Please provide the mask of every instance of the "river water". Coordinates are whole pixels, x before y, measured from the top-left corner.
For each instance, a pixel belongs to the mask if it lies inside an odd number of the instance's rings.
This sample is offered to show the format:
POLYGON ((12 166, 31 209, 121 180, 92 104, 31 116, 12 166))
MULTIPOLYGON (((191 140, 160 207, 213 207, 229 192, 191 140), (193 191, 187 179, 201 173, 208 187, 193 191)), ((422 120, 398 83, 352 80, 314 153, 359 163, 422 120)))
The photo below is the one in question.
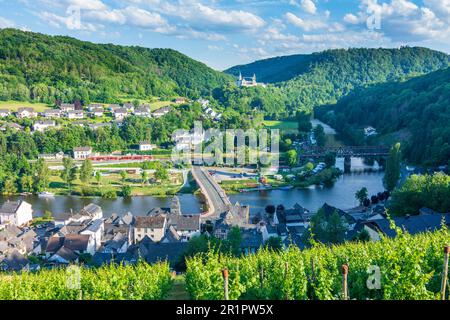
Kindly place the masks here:
MULTIPOLYGON (((352 158, 351 171, 342 175, 332 186, 311 186, 310 188, 286 190, 261 191, 229 195, 232 203, 238 202, 243 205, 250 205, 251 214, 263 212, 266 206, 282 204, 286 207, 290 207, 297 203, 314 212, 325 203, 343 209, 347 209, 357 206, 358 202, 355 198, 355 192, 363 187, 368 188, 369 196, 384 191, 382 182, 383 174, 377 163, 372 166, 365 164, 361 158, 352 158)), ((63 213, 71 210, 75 211, 92 202, 102 207, 105 217, 113 213, 122 214, 130 212, 137 216, 144 215, 154 207, 169 207, 173 197, 156 197, 148 196, 134 197, 130 199, 119 198, 115 199, 91 198, 86 198, 67 196, 56 196, 52 198, 40 198, 36 196, 16 196, 7 198, 0 195, 0 204, 7 200, 23 199, 32 204, 34 216, 40 216, 46 211, 57 213, 63 213)), ((202 212, 201 197, 190 194, 178 195, 180 201, 181 209, 184 214, 194 214, 202 212)), ((317 120, 313 120, 313 125, 322 124, 329 139, 339 143, 335 138, 335 130, 317 120)), ((336 162, 337 167, 344 171, 343 159, 338 158, 336 162)))

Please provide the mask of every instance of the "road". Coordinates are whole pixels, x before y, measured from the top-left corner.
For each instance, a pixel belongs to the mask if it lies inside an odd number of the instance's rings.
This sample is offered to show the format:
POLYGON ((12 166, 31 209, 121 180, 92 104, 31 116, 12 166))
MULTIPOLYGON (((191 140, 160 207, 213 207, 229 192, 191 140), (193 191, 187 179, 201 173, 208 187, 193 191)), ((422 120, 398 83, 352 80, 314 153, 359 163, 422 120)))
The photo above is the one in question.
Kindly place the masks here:
POLYGON ((211 219, 218 218, 220 214, 226 211, 231 207, 231 203, 223 190, 220 186, 208 172, 206 168, 194 166, 192 169, 193 176, 200 188, 206 199, 208 203, 208 212, 202 215, 202 219, 206 218, 211 219))

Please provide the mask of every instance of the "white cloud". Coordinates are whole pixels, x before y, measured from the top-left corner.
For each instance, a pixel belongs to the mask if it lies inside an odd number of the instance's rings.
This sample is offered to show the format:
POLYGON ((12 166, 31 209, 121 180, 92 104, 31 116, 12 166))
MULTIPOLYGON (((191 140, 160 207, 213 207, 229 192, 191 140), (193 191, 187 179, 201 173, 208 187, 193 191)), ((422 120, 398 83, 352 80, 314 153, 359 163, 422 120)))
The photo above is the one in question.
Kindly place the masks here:
POLYGON ((65 0, 66 4, 70 6, 70 5, 78 8, 84 10, 103 10, 107 9, 107 6, 100 0, 65 0))
POLYGON ((8 19, 1 17, 0 18, 0 29, 6 28, 10 28, 15 27, 15 23, 12 21, 8 19))
POLYGON ((301 18, 297 16, 290 12, 285 13, 285 17, 287 21, 296 26, 304 30, 304 31, 308 31, 326 28, 327 24, 318 19, 312 20, 301 19, 301 18))
POLYGON ((300 4, 302 9, 306 12, 311 14, 315 14, 317 10, 317 8, 315 4, 312 0, 301 0, 301 4, 300 4))
POLYGON ((83 21, 77 19, 77 17, 71 15, 63 16, 58 15, 47 11, 43 11, 38 14, 40 18, 48 23, 53 26, 59 28, 63 26, 68 29, 71 30, 95 31, 96 31, 104 26, 98 24, 94 24, 86 22, 81 22, 83 21))

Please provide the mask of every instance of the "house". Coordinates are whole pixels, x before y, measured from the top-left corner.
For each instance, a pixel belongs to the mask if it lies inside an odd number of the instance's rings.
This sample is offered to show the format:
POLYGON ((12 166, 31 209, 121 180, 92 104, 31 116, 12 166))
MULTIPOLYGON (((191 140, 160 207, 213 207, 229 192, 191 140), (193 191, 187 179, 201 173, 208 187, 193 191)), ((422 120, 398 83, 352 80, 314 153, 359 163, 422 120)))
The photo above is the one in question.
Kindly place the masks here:
POLYGON ((150 151, 154 149, 155 147, 156 146, 152 144, 148 141, 141 141, 139 144, 139 151, 150 151))
POLYGON ((257 250, 262 247, 263 243, 263 239, 261 231, 260 233, 257 229, 243 229, 245 230, 241 230, 241 235, 242 239, 240 244, 240 248, 243 254, 247 255, 256 253, 257 250))
POLYGON ((146 237, 150 238, 154 242, 159 242, 164 237, 167 225, 166 215, 160 215, 156 216, 135 217, 135 223, 133 232, 134 234, 134 244, 139 242, 146 237))
POLYGON ((369 126, 365 128, 364 129, 364 133, 365 137, 368 137, 373 136, 378 134, 376 129, 370 126, 369 126))
POLYGON ((37 117, 37 112, 35 112, 33 108, 27 107, 20 107, 22 108, 18 108, 17 113, 17 117, 20 118, 32 118, 37 117))
POLYGON ((92 237, 94 244, 95 250, 99 249, 101 245, 101 241, 104 230, 104 223, 102 219, 96 219, 91 222, 85 229, 80 232, 80 234, 84 235, 88 235, 92 237))
POLYGON ((55 121, 51 120, 44 120, 42 121, 38 121, 33 124, 33 130, 36 131, 42 132, 49 128, 56 127, 56 125, 55 121))
POLYGON ((130 112, 134 112, 135 108, 133 104, 131 103, 124 103, 123 106, 123 108, 127 109, 126 110, 130 112))
POLYGON ((85 116, 84 112, 81 110, 70 110, 72 111, 67 111, 67 118, 70 119, 83 119, 85 116))
POLYGON ((93 123, 88 125, 91 130, 97 130, 101 128, 111 128, 111 123, 93 123))
POLYGON ((167 216, 167 225, 175 230, 181 241, 188 241, 195 236, 200 235, 200 228, 201 224, 200 219, 200 215, 185 215, 171 214, 167 216))
POLYGON ((67 112, 76 110, 75 109, 75 104, 70 104, 64 103, 59 106, 61 107, 59 107, 62 112, 67 112))
POLYGON ((92 153, 92 148, 90 147, 77 147, 73 149, 74 159, 78 160, 82 160, 86 159, 90 157, 92 153))
POLYGON ((42 116, 46 118, 60 118, 62 113, 63 112, 59 109, 48 109, 43 112, 42 111, 42 116))
POLYGON ((6 117, 10 116, 11 113, 10 112, 8 109, 0 109, 0 118, 6 117))
POLYGON ((32 220, 32 205, 22 200, 14 201, 9 201, 9 200, 4 203, 0 209, 0 224, 11 224, 16 226, 20 226, 24 225, 28 223, 32 220))
POLYGON ((91 103, 90 105, 89 103, 88 110, 90 112, 91 112, 96 109, 101 108, 103 111, 103 105, 101 104, 95 103, 91 103))
POLYGON ((22 254, 16 250, 12 252, 2 260, 0 262, 0 269, 4 271, 12 271, 17 272, 30 269, 29 268, 29 262, 27 258, 22 254))
POLYGON ((104 109, 101 107, 97 107, 99 108, 92 108, 94 109, 90 110, 90 113, 92 117, 102 117, 104 114, 104 109))
POLYGON ((70 234, 61 237, 56 235, 51 237, 48 242, 46 250, 46 255, 49 256, 49 261, 64 263, 64 261, 71 261, 76 260, 78 255, 87 253, 93 255, 95 254, 95 242, 94 238, 89 235, 83 234, 70 234))
POLYGON ((62 264, 67 264, 74 263, 78 262, 78 255, 75 254, 75 252, 65 247, 60 247, 53 255, 49 257, 48 261, 51 262, 62 264))
POLYGON ((117 120, 121 120, 128 116, 128 111, 124 108, 118 108, 113 111, 114 117, 117 120))
MULTIPOLYGON (((400 217, 392 218, 396 226, 412 235, 429 231, 435 231, 441 229, 443 221, 448 226, 450 226, 450 213, 442 214, 438 213, 436 214, 427 214, 421 215, 400 217)), ((391 229, 391 224, 389 219, 379 219, 363 223, 365 229, 369 234, 371 239, 375 241, 380 240, 380 235, 382 234, 388 237, 395 237, 397 234, 396 230, 391 229)))
POLYGON ((10 122, 6 122, 8 123, 3 123, 0 127, 0 131, 5 131, 9 129, 16 131, 23 131, 24 128, 18 124, 16 123, 10 122))
POLYGON ((38 159, 51 160, 62 160, 64 156, 64 153, 61 151, 55 154, 40 154, 38 155, 38 159))
POLYGON ((149 241, 144 241, 139 243, 136 254, 138 256, 145 260, 148 263, 155 263, 163 261, 167 261, 172 268, 173 268, 180 259, 185 251, 189 243, 184 242, 164 243, 156 243, 149 241))
POLYGON ((80 210, 79 214, 90 217, 90 218, 95 220, 98 219, 103 219, 103 212, 101 207, 95 204, 91 203, 80 210))
POLYGON ((172 107, 166 106, 167 107, 163 107, 154 111, 153 110, 152 116, 156 118, 159 118, 165 115, 171 111, 172 111, 172 107))
POLYGON ((150 117, 151 116, 151 112, 149 107, 139 107, 133 111, 133 114, 136 116, 146 117, 150 117))
POLYGON ((116 104, 112 104, 108 106, 108 110, 109 110, 113 113, 118 109, 122 108, 121 107, 120 105, 116 104))
POLYGON ((181 97, 179 97, 175 99, 172 101, 176 104, 182 104, 186 103, 186 99, 181 97))

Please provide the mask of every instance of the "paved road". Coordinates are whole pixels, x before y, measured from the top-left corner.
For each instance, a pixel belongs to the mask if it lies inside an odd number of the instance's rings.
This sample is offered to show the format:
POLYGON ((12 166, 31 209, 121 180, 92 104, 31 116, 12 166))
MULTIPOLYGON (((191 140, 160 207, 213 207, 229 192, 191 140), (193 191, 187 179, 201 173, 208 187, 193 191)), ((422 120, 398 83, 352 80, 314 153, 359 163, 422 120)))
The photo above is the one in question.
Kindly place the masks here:
POLYGON ((193 175, 200 187, 202 192, 206 198, 208 203, 209 211, 201 217, 205 218, 207 217, 210 219, 219 217, 220 214, 226 211, 231 205, 231 203, 223 190, 220 186, 208 172, 205 168, 201 167, 195 167, 195 165, 192 169, 193 175))

